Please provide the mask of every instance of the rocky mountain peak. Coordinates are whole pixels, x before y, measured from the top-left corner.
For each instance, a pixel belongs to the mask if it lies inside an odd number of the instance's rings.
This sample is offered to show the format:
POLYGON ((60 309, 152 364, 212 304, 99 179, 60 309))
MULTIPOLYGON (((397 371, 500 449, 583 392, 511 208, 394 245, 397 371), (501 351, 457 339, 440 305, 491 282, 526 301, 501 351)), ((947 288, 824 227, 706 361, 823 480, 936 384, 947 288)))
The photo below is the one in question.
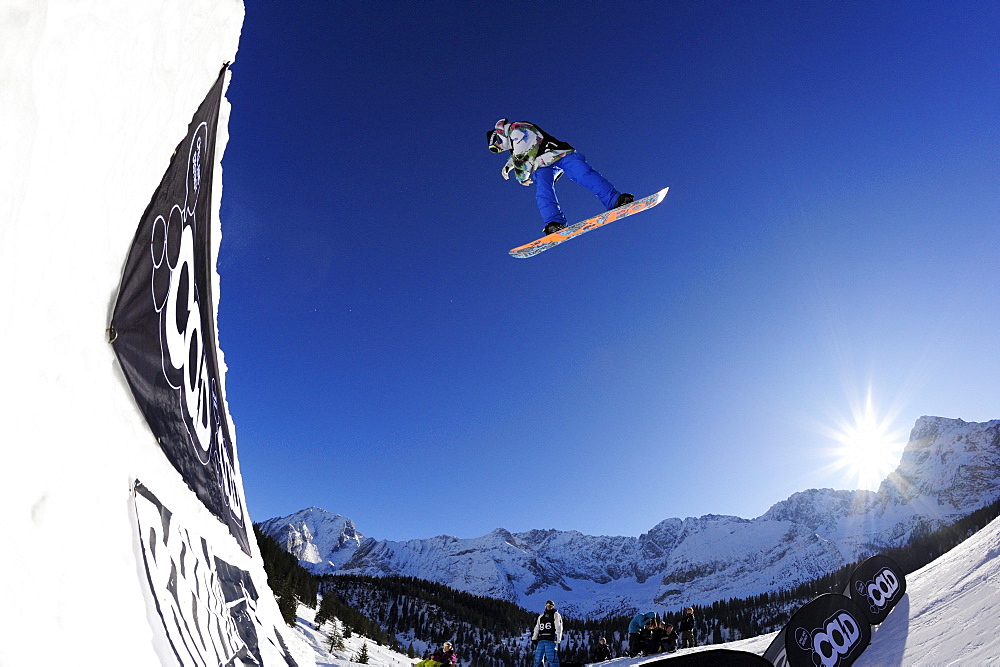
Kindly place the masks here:
POLYGON ((348 518, 315 508, 263 523, 262 530, 275 538, 315 573, 344 572, 377 576, 396 574, 436 581, 471 593, 510 600, 535 609, 548 598, 559 599, 561 611, 579 616, 650 609, 654 604, 675 607, 793 587, 886 547, 904 544, 916 530, 936 529, 1000 498, 1000 420, 983 423, 923 416, 915 424, 898 468, 883 482, 878 492, 825 489, 810 489, 792 494, 755 519, 718 515, 665 519, 640 536, 589 536, 576 531, 541 529, 515 533, 499 528, 482 537, 469 539, 446 536, 400 542, 363 537, 348 518))

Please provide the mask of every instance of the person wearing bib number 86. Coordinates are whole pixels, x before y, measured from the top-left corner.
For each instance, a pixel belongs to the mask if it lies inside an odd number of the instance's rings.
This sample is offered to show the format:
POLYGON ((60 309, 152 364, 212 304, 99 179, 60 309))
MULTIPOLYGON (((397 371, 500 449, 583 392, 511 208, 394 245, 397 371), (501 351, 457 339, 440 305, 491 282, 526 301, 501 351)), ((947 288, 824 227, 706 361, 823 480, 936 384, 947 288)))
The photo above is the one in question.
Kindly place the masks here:
POLYGON ((548 600, 545 606, 545 610, 537 619, 532 635, 532 641, 535 647, 535 654, 534 663, 535 667, 541 667, 545 662, 551 667, 559 667, 558 647, 563 633, 563 625, 561 615, 557 612, 553 600, 548 600))

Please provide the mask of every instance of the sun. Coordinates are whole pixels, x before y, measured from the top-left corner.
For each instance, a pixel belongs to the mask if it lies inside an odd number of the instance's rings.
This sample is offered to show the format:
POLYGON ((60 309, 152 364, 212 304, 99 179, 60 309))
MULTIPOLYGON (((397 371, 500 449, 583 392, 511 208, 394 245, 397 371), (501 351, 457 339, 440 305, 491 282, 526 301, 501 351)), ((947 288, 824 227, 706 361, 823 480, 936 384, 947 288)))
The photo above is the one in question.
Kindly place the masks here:
POLYGON ((897 466, 901 452, 905 443, 903 439, 905 434, 891 426, 891 419, 886 417, 880 418, 874 408, 870 390, 863 406, 859 406, 852 411, 852 419, 840 425, 832 434, 837 443, 834 449, 835 462, 834 467, 845 470, 861 489, 876 490, 888 474, 897 466))

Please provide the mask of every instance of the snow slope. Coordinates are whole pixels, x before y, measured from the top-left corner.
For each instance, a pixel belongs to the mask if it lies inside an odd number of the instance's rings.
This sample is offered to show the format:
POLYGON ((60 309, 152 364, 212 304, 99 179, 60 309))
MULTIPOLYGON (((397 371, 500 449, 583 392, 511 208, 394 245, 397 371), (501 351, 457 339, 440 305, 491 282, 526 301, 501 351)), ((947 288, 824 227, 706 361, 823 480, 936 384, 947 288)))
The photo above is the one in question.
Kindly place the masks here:
MULTIPOLYGON (((887 665, 1000 665, 1000 638, 995 630, 1000 614, 1000 519, 999 518, 953 550, 907 577, 907 593, 885 621, 874 629, 872 643, 855 663, 856 667, 873 667, 887 665)), ((730 643, 728 647, 763 654, 774 635, 730 643)))
POLYGON ((337 622, 342 632, 344 625, 337 620, 326 622, 323 627, 317 630, 314 621, 317 611, 300 605, 297 614, 296 629, 311 648, 316 667, 349 667, 360 664, 354 661, 362 649, 363 645, 367 646, 369 658, 368 664, 383 667, 392 667, 413 665, 416 661, 357 634, 344 639, 344 648, 331 653, 327 646, 332 624, 337 622))
MULTIPOLYGON (((1000 638, 995 629, 1000 614, 1000 519, 997 519, 953 550, 907 577, 907 592, 885 621, 873 630, 872 643, 853 665, 859 667, 962 665, 968 667, 1000 664, 1000 638)), ((712 647, 700 647, 687 652, 723 647, 763 655, 776 633, 712 647)), ((600 664, 618 667, 643 664, 644 659, 621 658, 600 664)))
MULTIPOLYGON (((0 522, 5 540, 0 555, 0 666, 65 664, 143 665, 176 664, 150 593, 140 549, 132 487, 137 479, 152 490, 193 542, 210 546, 206 563, 217 557, 249 574, 260 597, 257 612, 269 633, 280 632, 292 656, 300 652, 308 666, 311 652, 282 624, 254 544, 245 555, 224 525, 193 495, 159 448, 138 409, 105 334, 126 257, 139 222, 192 118, 225 62, 235 59, 244 13, 242 0, 5 0, 0 5, 0 156, 0 340, 7 386, 1 406, 4 455, 0 470, 0 522)), ((274 645, 259 635, 264 664, 286 664, 274 645)), ((228 104, 222 100, 217 161, 227 142, 228 104)), ((218 243, 221 169, 216 169, 213 205, 218 243)), ((237 491, 245 507, 237 463, 237 491)))

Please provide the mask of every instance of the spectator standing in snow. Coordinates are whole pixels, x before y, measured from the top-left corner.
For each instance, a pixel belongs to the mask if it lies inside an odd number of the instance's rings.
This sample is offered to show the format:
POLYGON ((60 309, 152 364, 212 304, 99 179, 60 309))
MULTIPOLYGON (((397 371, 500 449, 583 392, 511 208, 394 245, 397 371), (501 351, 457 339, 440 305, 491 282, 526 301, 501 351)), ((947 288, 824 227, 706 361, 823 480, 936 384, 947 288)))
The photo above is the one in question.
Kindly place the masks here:
POLYGON ((642 649, 642 633, 647 623, 651 620, 657 618, 654 612, 640 613, 633 617, 628 627, 629 641, 628 653, 631 658, 637 656, 642 649))
POLYGON ((553 600, 548 600, 545 606, 545 610, 537 619, 532 635, 532 641, 535 647, 535 654, 534 663, 535 667, 541 667, 545 662, 551 667, 559 667, 558 646, 562 638, 563 626, 561 615, 557 612, 553 600))
POLYGON ((681 648, 691 648, 696 646, 695 629, 695 619, 693 607, 689 607, 684 610, 681 620, 678 624, 678 628, 681 638, 681 648))
POLYGON ((677 650, 679 637, 673 625, 668 623, 665 627, 666 634, 664 635, 662 644, 665 651, 669 653, 675 652, 677 650))
POLYGON ((600 637, 597 645, 595 645, 591 653, 592 662, 599 662, 609 660, 613 658, 610 648, 607 644, 605 637, 600 637))

